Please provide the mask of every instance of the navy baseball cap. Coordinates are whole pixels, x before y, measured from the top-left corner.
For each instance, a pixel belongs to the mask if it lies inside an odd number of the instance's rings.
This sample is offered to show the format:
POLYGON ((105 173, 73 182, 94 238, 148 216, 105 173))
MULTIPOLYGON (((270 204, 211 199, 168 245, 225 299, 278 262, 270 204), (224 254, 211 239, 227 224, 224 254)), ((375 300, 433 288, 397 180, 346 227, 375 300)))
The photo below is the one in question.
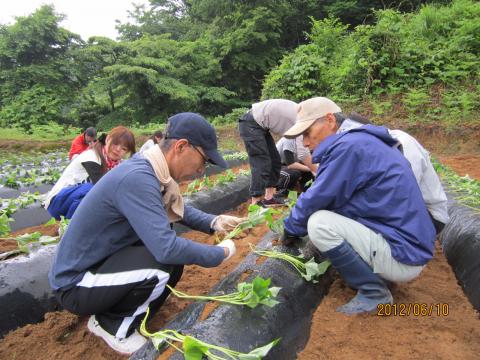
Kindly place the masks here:
POLYGON ((200 146, 204 151, 207 157, 210 162, 224 168, 228 168, 228 165, 218 151, 217 144, 217 139, 215 130, 211 124, 199 114, 188 112, 184 112, 175 115, 169 118, 168 121, 165 134, 165 139, 187 139, 189 143, 195 146, 200 146))

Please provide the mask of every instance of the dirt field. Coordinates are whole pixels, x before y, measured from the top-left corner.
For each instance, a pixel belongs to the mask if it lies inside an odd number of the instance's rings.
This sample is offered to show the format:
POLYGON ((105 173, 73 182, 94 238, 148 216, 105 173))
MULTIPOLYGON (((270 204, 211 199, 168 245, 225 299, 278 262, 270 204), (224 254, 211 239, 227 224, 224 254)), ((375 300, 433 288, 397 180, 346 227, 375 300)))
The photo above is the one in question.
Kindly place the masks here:
POLYGON ((448 166, 460 175, 463 176, 467 175, 472 178, 480 180, 480 156, 473 154, 465 154, 467 155, 440 156, 440 160, 443 164, 448 166))
MULTIPOLYGON (((335 312, 336 308, 349 300, 354 294, 339 278, 334 282, 328 294, 314 313, 310 337, 307 346, 297 357, 302 360, 331 359, 350 359, 359 357, 367 359, 480 359, 480 317, 467 300, 457 282, 438 245, 435 257, 427 266, 419 278, 408 284, 396 285, 392 291, 396 306, 412 304, 414 308, 425 304, 433 312, 424 316, 412 314, 383 316, 369 315, 348 316, 335 312), (437 314, 438 308, 445 313, 437 314)), ((0 341, 0 359, 125 359, 112 351, 100 340, 90 334, 86 328, 87 317, 80 317, 64 312, 46 314, 44 323, 28 325, 9 334, 0 341)), ((414 134, 434 155, 461 175, 467 175, 480 180, 480 145, 478 132, 467 138, 455 133, 456 137, 433 131, 414 134)), ((238 264, 249 251, 247 242, 255 242, 268 230, 263 227, 254 230, 244 238, 237 241, 237 253, 232 260, 216 268, 206 269, 195 266, 187 266, 177 289, 189 293, 204 293, 238 264)), ((162 326, 188 305, 187 301, 170 297, 149 325, 149 329, 154 330, 162 326)), ((192 231, 187 236, 198 241, 211 243, 214 238, 192 231)), ((229 142, 239 140, 232 132, 225 132, 229 142)), ((239 211, 245 213, 246 205, 239 211)))
POLYGON ((306 347, 298 356, 298 360, 339 359, 351 359, 359 357, 369 359, 478 359, 480 352, 480 317, 464 295, 438 244, 434 259, 426 267, 420 277, 408 284, 395 285, 392 292, 398 310, 401 306, 411 304, 419 310, 415 304, 427 304, 425 315, 415 316, 413 309, 408 316, 406 310, 400 315, 395 316, 393 310, 390 316, 364 315, 349 316, 336 312, 335 309, 347 302, 354 296, 355 292, 347 287, 340 278, 334 282, 327 296, 314 313, 309 341, 306 347), (429 316, 431 305, 433 310, 429 316), (448 314, 442 312, 448 310, 448 314))

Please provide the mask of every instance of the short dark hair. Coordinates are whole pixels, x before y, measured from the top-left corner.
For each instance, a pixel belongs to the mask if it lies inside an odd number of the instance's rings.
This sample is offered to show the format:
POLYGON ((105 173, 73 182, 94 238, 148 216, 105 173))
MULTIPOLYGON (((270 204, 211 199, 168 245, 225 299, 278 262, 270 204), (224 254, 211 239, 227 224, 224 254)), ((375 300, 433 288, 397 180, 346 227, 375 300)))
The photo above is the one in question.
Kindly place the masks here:
POLYGON ((337 126, 338 127, 340 127, 344 120, 346 119, 343 113, 342 112, 338 112, 333 114, 335 118, 337 126))
POLYGON ((85 130, 84 134, 87 136, 91 137, 96 138, 96 129, 93 127, 89 127, 85 130))
POLYGON ((159 145, 162 151, 166 152, 169 151, 173 144, 174 144, 179 140, 177 139, 169 139, 163 138, 159 143, 159 145))
POLYGON ((153 133, 153 135, 149 138, 154 141, 155 145, 156 144, 158 143, 157 138, 163 139, 164 135, 163 137, 163 132, 160 130, 158 130, 153 133))
POLYGON ((364 124, 369 124, 370 122, 370 120, 366 117, 356 112, 351 112, 348 116, 348 118, 354 121, 364 124))

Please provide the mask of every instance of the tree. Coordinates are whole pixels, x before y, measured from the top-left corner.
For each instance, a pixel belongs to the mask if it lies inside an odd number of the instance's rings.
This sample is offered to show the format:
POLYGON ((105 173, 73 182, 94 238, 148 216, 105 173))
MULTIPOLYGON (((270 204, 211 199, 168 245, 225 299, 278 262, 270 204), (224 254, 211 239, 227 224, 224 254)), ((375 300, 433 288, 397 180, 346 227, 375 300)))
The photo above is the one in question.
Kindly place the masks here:
POLYGON ((45 123, 49 121, 63 122, 63 107, 68 103, 69 99, 82 85, 78 77, 73 59, 70 55, 70 51, 83 45, 80 37, 58 26, 63 16, 55 13, 53 7, 45 5, 29 16, 16 18, 16 23, 10 26, 2 26, 0 32, 0 89, 2 113, 1 122, 5 124, 20 118, 16 116, 6 115, 16 113, 31 114, 31 118, 17 123, 28 130, 33 123, 45 123), (46 104, 56 109, 43 109, 46 104))

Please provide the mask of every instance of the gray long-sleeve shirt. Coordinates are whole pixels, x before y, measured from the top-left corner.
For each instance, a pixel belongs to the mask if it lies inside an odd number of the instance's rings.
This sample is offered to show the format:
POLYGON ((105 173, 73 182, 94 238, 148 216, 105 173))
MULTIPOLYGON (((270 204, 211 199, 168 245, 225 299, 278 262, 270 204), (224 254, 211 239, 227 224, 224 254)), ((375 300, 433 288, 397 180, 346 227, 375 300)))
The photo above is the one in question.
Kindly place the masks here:
MULTIPOLYGON (((224 251, 222 247, 201 244, 176 236, 175 231, 171 229, 163 202, 159 183, 149 162, 142 157, 137 155, 108 172, 87 195, 77 209, 59 245, 49 276, 50 285, 54 290, 70 288, 80 281, 86 271, 112 254, 141 240, 159 263, 167 264, 195 264, 206 267, 218 266, 224 259, 224 251)), ((197 230, 208 232, 214 216, 186 205, 183 222, 197 230)))
POLYGON ((262 128, 270 130, 273 133, 283 136, 283 134, 295 124, 298 105, 293 101, 282 99, 269 99, 252 105, 252 115, 255 120, 262 128))

